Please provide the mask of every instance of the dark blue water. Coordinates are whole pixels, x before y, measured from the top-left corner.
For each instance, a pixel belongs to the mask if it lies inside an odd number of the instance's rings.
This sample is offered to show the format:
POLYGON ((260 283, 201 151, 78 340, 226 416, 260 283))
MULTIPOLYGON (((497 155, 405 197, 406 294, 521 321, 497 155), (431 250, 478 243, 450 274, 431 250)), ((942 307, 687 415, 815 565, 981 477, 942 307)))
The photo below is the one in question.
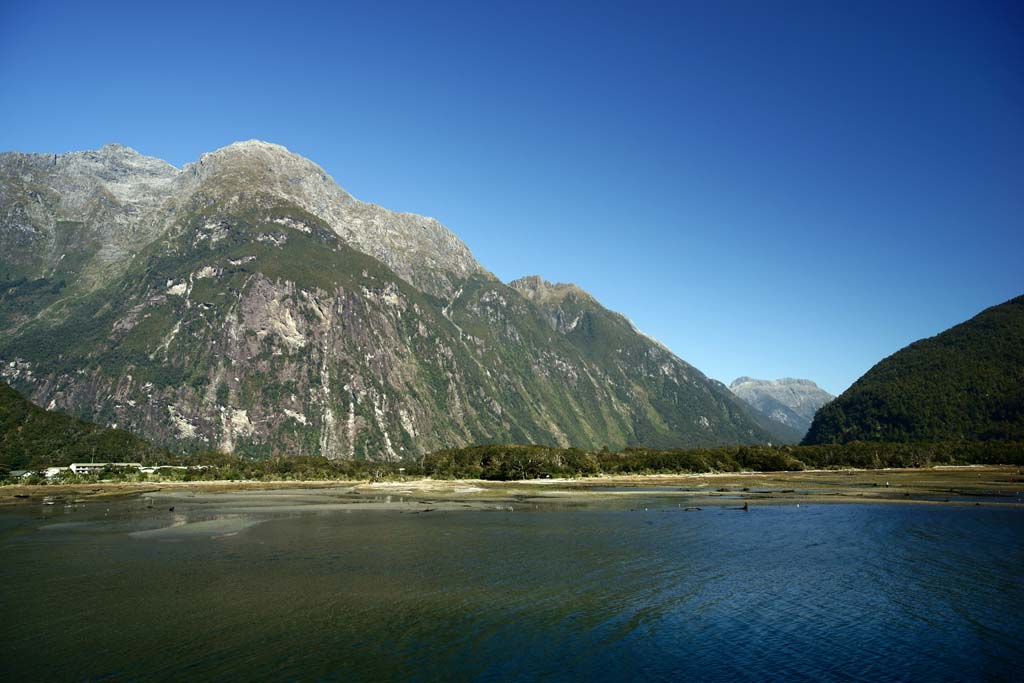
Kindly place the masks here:
POLYGON ((31 509, 0 511, 2 678, 6 680, 522 680, 1019 680, 1024 653, 1024 511, 1015 508, 885 505, 764 506, 746 513, 714 508, 685 513, 652 499, 638 512, 594 506, 506 511, 445 511, 423 514, 282 507, 283 512, 237 514, 225 506, 178 506, 176 533, 137 534, 169 523, 166 508, 150 510, 138 500, 88 505, 61 513, 31 509))

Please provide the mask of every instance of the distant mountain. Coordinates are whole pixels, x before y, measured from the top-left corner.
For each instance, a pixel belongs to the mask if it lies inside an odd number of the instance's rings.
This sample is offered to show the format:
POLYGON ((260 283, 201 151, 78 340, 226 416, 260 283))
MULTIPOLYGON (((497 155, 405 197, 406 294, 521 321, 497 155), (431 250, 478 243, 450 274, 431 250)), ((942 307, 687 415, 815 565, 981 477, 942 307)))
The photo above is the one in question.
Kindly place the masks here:
POLYGON ((740 376, 729 385, 730 390, 756 410, 769 419, 788 428, 790 437, 794 437, 797 442, 804 436, 811 424, 817 410, 835 397, 821 389, 812 380, 787 378, 772 380, 763 380, 740 376))
POLYGON ((146 462, 160 458, 165 452, 122 430, 105 428, 55 412, 45 410, 31 403, 6 384, 0 381, 0 465, 13 469, 55 464, 66 465, 74 461, 126 462, 146 462))
POLYGON ((590 448, 636 446, 671 447, 772 441, 740 400, 576 287, 527 278, 506 286, 483 268, 456 236, 434 219, 391 211, 352 198, 317 165, 277 145, 250 141, 230 145, 180 169, 118 145, 60 155, 0 153, 0 376, 36 401, 102 424, 117 424, 168 448, 187 451, 214 448, 255 456, 286 454, 391 460, 444 448, 495 442, 521 442, 590 448))
POLYGON ((1022 296, 985 310, 973 318, 936 336, 915 342, 877 364, 834 401, 819 411, 805 439, 806 444, 843 443, 853 441, 893 441, 1024 440, 1024 300, 1022 296))

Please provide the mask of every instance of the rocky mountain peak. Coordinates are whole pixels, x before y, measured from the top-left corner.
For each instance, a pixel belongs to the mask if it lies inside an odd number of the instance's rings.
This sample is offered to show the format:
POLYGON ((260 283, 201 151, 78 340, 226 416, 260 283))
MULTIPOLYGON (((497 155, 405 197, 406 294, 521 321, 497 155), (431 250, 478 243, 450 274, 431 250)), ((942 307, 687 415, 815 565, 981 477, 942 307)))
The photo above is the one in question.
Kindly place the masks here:
POLYGON ((123 144, 116 142, 108 142, 92 153, 113 157, 122 156, 135 157, 139 157, 143 156, 139 152, 132 148, 123 144))
POLYGON ((230 153, 234 152, 241 153, 255 152, 289 156, 300 157, 283 145, 253 138, 253 139, 238 141, 233 142, 210 154, 223 153, 230 153))
POLYGON ((804 387, 812 389, 820 389, 816 383, 808 379, 792 378, 782 378, 774 380, 766 380, 756 379, 746 376, 742 376, 737 378, 730 383, 729 388, 735 389, 744 385, 748 385, 751 387, 804 387))
POLYGON ((772 380, 765 380, 742 376, 730 383, 729 389, 737 396, 770 419, 802 432, 806 432, 819 408, 833 399, 832 395, 818 387, 815 382, 807 379, 787 378, 772 380))
POLYGON ((123 202, 132 203, 140 199, 153 199, 154 194, 166 194, 171 182, 180 175, 180 171, 170 163, 153 157, 147 157, 130 147, 117 143, 109 143, 96 150, 58 155, 55 165, 58 172, 64 175, 72 175, 88 179, 93 178, 101 182, 107 190, 123 202))
POLYGON ((121 271, 131 257, 164 230, 164 202, 173 195, 181 172, 171 164, 142 154, 122 144, 110 143, 98 149, 57 154, 0 153, 0 251, 8 253, 5 265, 7 274, 34 277, 62 272, 66 280, 76 279, 80 287, 88 289, 101 285, 108 277, 121 271))
POLYGON ((280 209, 299 208, 324 222, 344 243, 382 262, 408 282, 433 295, 448 297, 458 289, 457 280, 473 275, 491 277, 457 236, 434 218, 392 211, 355 199, 332 179, 322 167, 280 145, 258 140, 239 141, 204 155, 180 169, 162 160, 145 156, 125 145, 110 143, 98 149, 57 155, 0 153, 0 233, 9 232, 11 239, 35 242, 34 251, 48 254, 41 260, 24 251, 26 273, 61 258, 63 238, 56 234, 58 224, 74 224, 79 234, 67 239, 87 240, 94 251, 81 262, 91 287, 117 272, 128 262, 124 258, 139 251, 154 240, 191 224, 191 216, 198 212, 213 212, 228 220, 238 210, 256 216, 280 209))
POLYGON ((535 292, 543 289, 547 289, 552 287, 551 283, 545 280, 540 275, 527 275, 510 282, 509 286, 518 289, 523 292, 535 292))
POLYGON ((787 386, 808 387, 818 389, 818 385, 813 381, 808 379, 792 378, 781 378, 775 381, 780 385, 787 386))
POLYGON ((197 161, 186 165, 183 170, 204 185, 205 190, 217 189, 229 192, 246 191, 250 193, 258 191, 280 195, 291 200, 299 199, 325 206, 331 200, 345 202, 352 201, 352 197, 339 186, 320 166, 280 145, 259 140, 235 142, 211 152, 204 153, 197 161))
POLYGON ((517 290, 527 298, 539 304, 557 304, 569 297, 573 297, 580 301, 595 302, 594 298, 588 293, 577 285, 569 283, 552 283, 545 280, 539 275, 529 275, 510 282, 509 286, 517 290))
POLYGON ((255 139, 241 141, 236 141, 212 151, 203 153, 197 161, 183 167, 187 170, 195 166, 203 166, 214 164, 248 165, 255 169, 270 166, 270 170, 284 171, 294 166, 307 171, 324 173, 323 169, 313 162, 282 145, 255 139))
POLYGON ((487 274, 460 239, 437 220, 414 214, 393 212, 371 203, 359 201, 343 189, 320 166, 280 145, 258 140, 249 140, 234 143, 201 156, 199 160, 185 167, 184 171, 192 180, 192 193, 208 205, 225 206, 246 195, 248 202, 279 203, 294 205, 324 221, 344 241, 358 250, 380 260, 406 280, 431 294, 447 296, 456 289, 452 279, 477 274, 487 274))

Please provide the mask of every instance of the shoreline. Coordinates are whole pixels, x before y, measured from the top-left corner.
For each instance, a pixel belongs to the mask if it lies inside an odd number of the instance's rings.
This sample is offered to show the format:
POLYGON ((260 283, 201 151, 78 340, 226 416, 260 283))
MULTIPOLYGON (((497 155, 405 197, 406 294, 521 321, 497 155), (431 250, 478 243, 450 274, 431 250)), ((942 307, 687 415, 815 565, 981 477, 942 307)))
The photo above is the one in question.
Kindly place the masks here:
POLYGON ((1017 466, 989 466, 970 465, 907 469, 860 470, 856 469, 764 472, 624 475, 510 481, 414 479, 402 481, 332 480, 226 480, 179 482, 102 482, 82 484, 7 485, 0 487, 0 507, 73 498, 77 501, 170 492, 191 492, 202 495, 252 491, 293 490, 329 490, 338 495, 396 495, 401 497, 476 500, 558 502, 629 498, 640 496, 692 501, 710 505, 813 503, 916 503, 1024 507, 1024 469, 1017 466))

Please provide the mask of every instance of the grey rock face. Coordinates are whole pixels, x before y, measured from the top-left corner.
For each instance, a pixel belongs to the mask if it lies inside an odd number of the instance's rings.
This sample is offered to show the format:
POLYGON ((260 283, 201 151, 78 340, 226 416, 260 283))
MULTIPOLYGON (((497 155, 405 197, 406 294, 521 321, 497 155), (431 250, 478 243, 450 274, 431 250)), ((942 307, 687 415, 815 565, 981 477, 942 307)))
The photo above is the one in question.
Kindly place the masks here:
POLYGON ((317 165, 276 145, 251 140, 211 152, 181 169, 117 145, 65 155, 0 154, 0 376, 40 405, 129 430, 174 450, 220 449, 258 456, 281 454, 393 460, 447 447, 494 442, 529 442, 593 448, 633 445, 664 447, 763 442, 771 439, 742 400, 636 330, 625 317, 607 310, 580 288, 528 278, 506 286, 481 267, 461 241, 437 221, 360 202, 343 190, 317 165))
POLYGON ((565 303, 577 305, 597 304, 596 300, 588 293, 576 285, 568 283, 551 283, 535 275, 520 278, 509 283, 509 286, 540 307, 547 315, 549 324, 557 331, 565 333, 575 330, 582 318, 582 314, 571 315, 567 313, 565 303))
POLYGON ((55 270, 70 228, 79 246, 92 247, 80 265, 88 283, 95 285, 124 270, 130 258, 158 236, 173 230, 183 215, 206 206, 226 213, 240 206, 271 206, 284 201, 320 218, 350 246, 377 259, 421 290, 444 297, 454 291, 453 280, 485 272, 463 242, 436 219, 392 211, 353 198, 317 165, 279 145, 253 140, 233 144, 205 155, 180 170, 162 160, 146 157, 127 147, 111 143, 98 150, 57 155, 0 153, 0 248, 12 243, 9 253, 33 252, 15 269, 31 275, 49 265, 55 270))
POLYGON ((85 285, 95 286, 121 270, 127 260, 164 230, 166 219, 162 207, 174 191, 180 171, 168 163, 143 156, 122 145, 107 145, 98 150, 55 155, 10 153, 0 154, 0 248, 5 254, 3 276, 51 274, 73 275, 85 285), (69 252, 75 253, 69 262, 69 252))
POLYGON ((393 212, 376 205, 357 200, 340 187, 321 167, 281 146, 256 140, 235 143, 214 152, 205 154, 196 162, 185 166, 182 175, 193 178, 191 192, 204 194, 206 200, 221 207, 239 197, 252 202, 251 193, 266 194, 299 207, 324 221, 350 246, 377 259, 415 286, 429 293, 444 296, 454 292, 453 280, 486 272, 459 238, 435 219, 414 214, 393 212))
POLYGON ((818 409, 833 399, 832 395, 821 389, 812 380, 787 378, 772 380, 762 380, 745 377, 736 378, 729 386, 730 390, 756 410, 775 421, 805 433, 809 428, 818 409))

